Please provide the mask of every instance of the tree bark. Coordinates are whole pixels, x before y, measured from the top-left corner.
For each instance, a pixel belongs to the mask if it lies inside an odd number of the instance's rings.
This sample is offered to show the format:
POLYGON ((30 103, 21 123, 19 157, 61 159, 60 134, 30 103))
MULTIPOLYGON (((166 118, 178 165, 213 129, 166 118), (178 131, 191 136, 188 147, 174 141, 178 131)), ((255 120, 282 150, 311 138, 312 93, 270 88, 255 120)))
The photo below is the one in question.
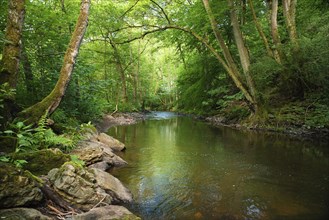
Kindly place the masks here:
POLYGON ((210 7, 209 2, 208 0, 203 0, 204 6, 206 10, 207 14, 211 24, 212 29, 215 35, 217 41, 220 47, 223 51, 223 54, 228 66, 232 69, 233 72, 237 73, 238 77, 240 77, 240 74, 233 58, 227 46, 226 45, 224 40, 218 28, 218 26, 214 16, 210 7))
POLYGON ((281 43, 280 38, 278 31, 277 17, 278 11, 278 0, 272 0, 271 2, 270 19, 271 27, 271 31, 273 43, 275 47, 273 50, 275 60, 279 63, 283 62, 282 61, 281 43))
POLYGON ((110 39, 110 43, 114 51, 114 55, 116 62, 116 68, 120 75, 121 81, 122 94, 122 98, 124 102, 125 103, 127 103, 128 102, 127 89, 126 81, 125 70, 122 64, 120 55, 117 47, 115 43, 110 39))
MULTIPOLYGON (((25 0, 9 0, 8 5, 8 12, 6 28, 3 51, 2 53, 3 55, 0 65, 0 85, 7 83, 10 89, 16 89, 18 75, 19 69, 19 65, 21 53, 21 42, 22 30, 24 21, 25 13, 25 0)), ((6 124, 12 120, 17 112, 17 107, 15 103, 15 96, 8 97, 4 97, 3 104, 4 105, 2 109, 0 108, 1 112, 0 123, 0 129, 4 128, 6 124)))
POLYGON ((298 48, 298 39, 296 25, 295 18, 296 14, 296 10, 297 0, 282 0, 283 9, 283 13, 286 21, 286 24, 289 35, 289 37, 295 49, 298 48))
POLYGON ((79 50, 82 41, 88 24, 88 18, 90 6, 90 0, 82 0, 81 3, 80 13, 77 21, 76 26, 65 54, 63 64, 61 69, 59 78, 54 88, 50 94, 38 103, 24 110, 19 114, 19 118, 26 119, 28 123, 35 123, 39 120, 41 116, 47 113, 49 115, 53 113, 59 105, 65 93, 71 78, 76 60, 79 50))
POLYGON ((133 73, 134 79, 134 100, 136 104, 138 101, 138 95, 139 83, 139 79, 140 63, 141 53, 140 51, 141 43, 142 42, 138 41, 138 47, 137 64, 135 66, 134 71, 134 75, 133 73))
POLYGON ((20 57, 21 49, 21 42, 22 30, 25 14, 25 0, 10 0, 9 3, 7 22, 5 37, 5 42, 2 55, 3 54, 1 70, 0 75, 0 84, 9 83, 10 87, 14 89, 16 88, 20 57))
MULTIPOLYGON (((211 10, 208 0, 203 0, 204 5, 212 27, 214 33, 219 44, 221 49, 223 50, 223 54, 226 61, 227 65, 224 65, 224 67, 236 85, 244 95, 251 106, 252 111, 257 112, 258 106, 255 97, 255 88, 252 80, 249 74, 249 68, 250 64, 248 51, 244 44, 241 31, 240 30, 239 25, 234 9, 232 9, 233 5, 232 1, 228 0, 229 6, 231 6, 231 15, 232 23, 236 44, 238 48, 239 53, 242 67, 248 84, 249 90, 244 86, 240 78, 240 73, 227 46, 226 45, 224 40, 220 32, 216 21, 211 10)), ((216 53, 216 57, 219 58, 218 54, 216 53)))
POLYGON ((267 38, 264 33, 262 28, 258 21, 258 19, 256 15, 256 13, 254 9, 253 2, 252 0, 248 0, 250 9, 251 9, 252 14, 255 25, 260 36, 262 40, 268 55, 268 56, 273 57, 274 57, 273 53, 268 42, 267 38))
POLYGON ((256 91, 253 80, 251 76, 249 71, 250 65, 250 61, 249 52, 245 44, 238 20, 236 14, 233 0, 228 0, 228 4, 230 8, 230 12, 231 24, 232 25, 235 42, 237 47, 240 59, 240 61, 246 80, 250 93, 253 98, 253 99, 256 104, 256 91))
POLYGON ((230 8, 230 15, 231 23, 233 31, 234 37, 238 51, 240 58, 241 65, 243 69, 244 72, 247 73, 249 71, 250 63, 249 51, 245 45, 242 34, 237 17, 235 10, 234 4, 233 0, 228 0, 228 4, 230 8))

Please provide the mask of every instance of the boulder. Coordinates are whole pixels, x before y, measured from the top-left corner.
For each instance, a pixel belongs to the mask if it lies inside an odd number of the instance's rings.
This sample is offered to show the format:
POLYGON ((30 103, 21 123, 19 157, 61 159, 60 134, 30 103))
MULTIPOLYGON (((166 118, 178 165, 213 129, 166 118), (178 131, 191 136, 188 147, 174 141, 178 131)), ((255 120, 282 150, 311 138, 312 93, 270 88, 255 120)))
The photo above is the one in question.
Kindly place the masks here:
POLYGON ((43 199, 43 195, 40 189, 41 185, 33 175, 27 171, 23 171, 18 169, 17 168, 5 163, 0 163, 0 208, 8 208, 21 206, 28 205, 33 205, 39 203, 43 199))
POLYGON ((102 170, 106 170, 111 167, 116 166, 114 167, 122 166, 127 164, 127 162, 123 160, 123 159, 112 152, 112 149, 105 145, 100 142, 88 141, 84 141, 79 143, 80 148, 76 149, 70 153, 77 155, 81 160, 85 161, 85 164, 92 167, 101 168, 102 170))
MULTIPOLYGON (((76 155, 77 155, 79 159, 84 161, 86 165, 89 165, 97 162, 102 161, 103 157, 103 151, 101 147, 97 146, 89 146, 83 147, 83 146, 79 148, 72 151, 71 154, 76 155)), ((86 143, 85 141, 84 143, 86 143)))
POLYGON ((124 207, 120 206, 110 205, 111 206, 107 206, 95 208, 92 209, 88 212, 74 216, 73 215, 72 220, 89 220, 93 219, 102 220, 109 220, 113 219, 118 220, 140 220, 142 219, 138 217, 133 214, 127 209, 124 207))
POLYGON ((97 140, 86 140, 84 141, 80 141, 78 144, 79 148, 92 147, 97 147, 108 148, 110 147, 102 143, 97 140))
POLYGON ((101 170, 94 168, 90 169, 90 170, 94 175, 97 183, 101 188, 105 190, 106 193, 110 194, 114 201, 112 202, 116 202, 118 203, 122 202, 127 203, 132 202, 133 198, 131 193, 128 188, 127 188, 116 178, 110 174, 101 170))
POLYGON ((42 214, 42 213, 37 210, 29 208, 14 208, 12 209, 0 209, 0 213, 1 219, 14 220, 30 219, 47 220, 51 220, 51 218, 42 214))
POLYGON ((128 164, 127 162, 120 157, 113 153, 111 149, 104 147, 106 148, 102 148, 103 150, 103 161, 106 161, 109 165, 117 167, 124 166, 128 164))
POLYGON ((60 149, 56 148, 50 149, 52 148, 48 149, 43 149, 38 151, 26 152, 15 154, 13 155, 13 159, 16 160, 25 160, 28 162, 27 163, 23 165, 23 168, 30 171, 31 172, 36 175, 46 175, 51 169, 60 167, 60 166, 66 162, 70 161, 70 156, 66 154, 63 153, 60 149))
POLYGON ((76 207, 85 211, 88 211, 101 201, 107 204, 111 204, 112 200, 112 197, 99 187, 97 183, 93 173, 92 173, 80 166, 71 162, 67 162, 59 169, 57 168, 52 170, 48 173, 48 177, 51 184, 55 192, 56 192, 66 201, 70 203, 76 207))
POLYGON ((100 170, 105 171, 111 168, 112 167, 109 163, 105 161, 100 161, 102 162, 99 162, 89 165, 88 168, 95 168, 100 170))
POLYGON ((110 147, 112 150, 117 151, 121 151, 125 149, 125 145, 121 142, 114 138, 104 133, 100 133, 97 137, 97 140, 102 143, 110 147))

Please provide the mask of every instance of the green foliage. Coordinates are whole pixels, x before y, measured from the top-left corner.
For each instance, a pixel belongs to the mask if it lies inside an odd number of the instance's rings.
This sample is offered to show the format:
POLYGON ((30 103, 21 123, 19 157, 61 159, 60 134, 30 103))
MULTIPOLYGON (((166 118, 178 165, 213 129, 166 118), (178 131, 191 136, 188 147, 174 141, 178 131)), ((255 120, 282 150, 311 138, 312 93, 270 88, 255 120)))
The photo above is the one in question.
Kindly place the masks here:
POLYGON ((17 168, 23 168, 24 164, 29 163, 25 160, 13 160, 12 164, 13 163, 17 168))
POLYGON ((72 140, 62 135, 56 135, 51 129, 46 127, 47 121, 46 116, 43 116, 40 120, 37 127, 33 129, 32 125, 26 125, 22 122, 17 122, 11 125, 11 129, 3 132, 2 135, 5 135, 13 137, 17 139, 15 148, 15 152, 28 151, 33 151, 41 149, 46 149, 50 147, 54 147, 57 146, 66 149, 72 148, 74 146, 72 140))
POLYGON ((280 108, 276 109, 272 109, 271 112, 275 117, 271 121, 273 125, 280 126, 289 126, 304 127, 309 129, 312 128, 329 128, 329 107, 326 105, 315 103, 311 103, 307 102, 295 102, 287 104, 280 108))
POLYGON ((11 157, 7 156, 0 156, 0 160, 1 162, 14 164, 17 168, 22 168, 27 162, 26 160, 18 159, 12 159, 11 157))
POLYGON ((71 161, 72 162, 81 167, 84 167, 85 165, 85 163, 82 159, 81 161, 77 155, 70 155, 71 161))
POLYGON ((275 98, 278 93, 279 88, 278 87, 279 82, 280 84, 281 77, 283 74, 283 66, 277 63, 273 58, 265 56, 265 57, 260 58, 257 62, 252 64, 250 68, 250 73, 253 77, 255 84, 258 98, 261 103, 265 106, 269 104, 269 103, 273 104, 273 98, 275 98))
MULTIPOLYGON (((141 39, 125 44, 120 43, 140 36, 147 31, 169 24, 190 29, 202 37, 225 59, 213 33, 209 20, 201 1, 159 1, 160 8, 149 1, 106 1, 95 1, 90 15, 89 26, 77 60, 70 84, 60 106, 51 117, 56 122, 54 131, 60 133, 65 129, 73 135, 73 139, 79 139, 80 134, 85 129, 79 125, 100 117, 105 112, 113 112, 118 105, 118 111, 137 111, 142 108, 161 110, 175 109, 200 114, 224 114, 229 120, 242 119, 249 114, 242 94, 236 87, 222 66, 201 42, 187 33, 176 30, 167 30, 146 35, 141 39), (126 87, 127 100, 123 100, 123 87, 126 87)), ((281 65, 266 55, 266 51, 252 19, 250 9, 244 12, 240 6, 236 4, 236 14, 245 20, 241 24, 242 33, 251 58, 250 73, 255 83, 259 104, 278 118, 279 123, 292 124, 297 121, 309 126, 326 126, 328 119, 326 112, 329 101, 329 59, 328 22, 329 18, 328 5, 321 0, 298 2, 296 22, 298 30, 299 48, 291 45, 281 8, 278 17, 279 32, 284 56, 281 65), (305 104, 298 107, 289 104, 297 100, 305 104)), ((22 54, 16 100, 18 106, 24 108, 38 102, 49 93, 57 81, 63 58, 78 13, 79 0, 59 1, 27 1, 22 46, 22 54)), ((40 149, 60 145, 66 152, 74 146, 66 137, 56 135, 42 121, 35 129, 18 121, 2 135, 17 139, 17 151, 40 149)), ((226 1, 211 1, 210 4, 226 45, 240 69, 238 53, 234 38, 226 1)), ((267 14, 268 10, 262 1, 254 1, 257 17, 270 44, 273 48, 267 14)), ((9 89, 8 85, 1 85, 0 90, 0 111, 4 110, 4 99, 12 99, 15 95, 15 91, 9 89)), ((1 1, 0 14, 0 42, 1 46, 6 23, 7 4, 1 1)), ((246 84, 245 77, 241 75, 242 83, 246 84)))
POLYGON ((224 116, 226 120, 230 121, 231 122, 238 122, 243 120, 249 116, 250 114, 250 109, 242 102, 232 102, 228 104, 227 105, 227 106, 220 111, 220 114, 224 116))

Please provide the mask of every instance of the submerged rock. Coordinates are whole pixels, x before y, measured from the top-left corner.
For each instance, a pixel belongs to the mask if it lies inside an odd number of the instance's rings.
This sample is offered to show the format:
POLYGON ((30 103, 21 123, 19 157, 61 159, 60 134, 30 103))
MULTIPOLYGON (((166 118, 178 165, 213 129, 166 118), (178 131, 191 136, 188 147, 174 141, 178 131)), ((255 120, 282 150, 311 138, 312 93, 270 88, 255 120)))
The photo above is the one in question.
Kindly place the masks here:
POLYGON ((42 213, 37 210, 29 208, 14 208, 12 209, 0 209, 0 213, 1 219, 12 220, 32 219, 43 220, 51 220, 51 218, 42 214, 42 213))
POLYGON ((125 145, 123 143, 116 139, 104 133, 100 133, 97 137, 97 140, 102 143, 108 146, 113 150, 116 151, 121 151, 125 149, 125 145))
POLYGON ((113 219, 118 220, 138 220, 142 219, 138 217, 133 214, 127 209, 124 207, 120 206, 110 205, 111 206, 107 206, 95 208, 92 209, 88 212, 74 216, 73 215, 72 220, 89 220, 93 219, 102 220, 109 220, 113 219))
POLYGON ((17 169, 17 168, 10 165, 11 164, 0 163, 0 207, 2 208, 19 207, 17 206, 31 205, 36 204, 42 200, 43 195, 40 189, 40 184, 34 178, 31 173, 17 169))
POLYGON ((101 201, 107 204, 111 204, 112 200, 111 196, 98 186, 93 174, 89 172, 84 168, 79 166, 72 163, 65 163, 59 170, 58 168, 51 170, 48 174, 48 178, 54 189, 63 199, 80 209, 87 211, 92 208, 101 201))

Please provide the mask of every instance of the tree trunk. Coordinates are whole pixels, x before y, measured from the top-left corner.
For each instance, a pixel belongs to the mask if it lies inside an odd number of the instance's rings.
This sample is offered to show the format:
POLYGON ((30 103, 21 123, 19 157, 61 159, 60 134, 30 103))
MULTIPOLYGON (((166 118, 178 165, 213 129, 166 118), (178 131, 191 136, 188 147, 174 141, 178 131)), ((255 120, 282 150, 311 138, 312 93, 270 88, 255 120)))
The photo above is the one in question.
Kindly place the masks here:
POLYGON ((290 39, 295 49, 299 48, 298 47, 298 44, 297 39, 298 39, 296 27, 295 19, 297 0, 282 0, 283 8, 283 12, 286 22, 286 24, 290 39))
MULTIPOLYGON (((252 81, 250 76, 246 77, 250 74, 248 73, 250 64, 248 51, 245 47, 242 36, 236 16, 234 10, 231 10, 231 16, 233 29, 235 38, 239 52, 243 53, 240 56, 241 62, 247 81, 250 91, 244 86, 240 78, 240 73, 234 61, 230 52, 227 47, 223 38, 220 32, 216 21, 211 10, 208 0, 203 0, 204 6, 206 10, 208 16, 213 30, 220 47, 223 51, 223 54, 226 61, 227 65, 224 65, 224 67, 236 85, 244 95, 251 106, 252 111, 256 112, 258 108, 257 103, 255 99, 255 89, 252 81)), ((215 54, 217 59, 221 57, 216 53, 215 54)), ((229 0, 229 4, 233 3, 229 0)), ((223 63, 220 59, 218 60, 223 63)))
POLYGON ((138 97, 139 81, 139 76, 140 66, 140 62, 141 52, 140 51, 141 43, 139 39, 138 43, 138 47, 137 64, 135 65, 134 78, 134 99, 135 103, 138 103, 138 97))
MULTIPOLYGON (((9 0, 8 7, 8 12, 6 30, 4 42, 3 53, 2 51, 3 56, 0 65, 0 85, 4 84, 8 84, 8 88, 12 89, 16 89, 19 68, 19 64, 21 52, 21 43, 22 29, 24 21, 25 11, 25 0, 9 0)), ((4 97, 3 103, 3 108, 1 109, 0 126, 1 129, 5 127, 6 123, 11 121, 17 111, 17 107, 15 103, 15 95, 10 97, 4 97)))
POLYGON ((235 40, 239 55, 241 64, 247 83, 250 92, 255 102, 256 100, 256 93, 254 83, 252 78, 249 72, 250 65, 250 61, 249 52, 245 44, 242 33, 237 17, 235 10, 234 4, 233 0, 228 0, 228 4, 230 8, 230 15, 233 32, 235 40))
POLYGON ((228 4, 230 8, 230 13, 231 23, 233 30, 234 37, 238 51, 240 58, 241 65, 243 69, 243 70, 246 74, 249 70, 250 64, 249 52, 245 45, 242 34, 237 17, 235 10, 234 4, 233 0, 228 0, 228 4))
POLYGON ((28 123, 35 123, 39 120, 41 116, 47 113, 49 115, 53 113, 59 105, 65 93, 71 78, 71 77, 82 40, 84 36, 88 23, 88 17, 90 5, 90 0, 82 0, 81 3, 80 13, 77 21, 75 29, 73 33, 69 44, 64 57, 64 61, 61 69, 59 78, 54 88, 50 94, 38 103, 22 111, 19 115, 20 118, 26 119, 28 123))
POLYGON ((1 70, 0 75, 0 84, 8 83, 12 89, 16 88, 20 57, 21 49, 21 41, 22 29, 24 20, 25 12, 25 0, 9 0, 9 8, 8 13, 6 30, 5 37, 5 41, 3 49, 3 53, 1 70))
POLYGON ((25 47, 23 42, 21 54, 21 61, 22 63, 25 81, 25 85, 28 96, 29 94, 30 99, 28 101, 30 102, 27 104, 32 104, 34 100, 35 102, 36 93, 33 81, 34 81, 34 75, 33 77, 32 67, 25 47))
POLYGON ((114 51, 114 56, 116 60, 116 68, 119 73, 121 78, 122 98, 125 104, 128 100, 127 91, 126 81, 125 70, 122 64, 120 55, 117 47, 115 43, 110 39, 110 43, 114 51))
POLYGON ((247 1, 245 0, 241 0, 241 8, 242 10, 240 18, 240 24, 243 25, 246 23, 246 7, 247 9, 246 5, 247 1))
POLYGON ((209 1, 207 0, 203 0, 204 6, 206 10, 208 16, 214 33, 218 43, 223 51, 223 54, 228 66, 232 69, 232 71, 238 75, 239 78, 240 76, 240 74, 233 58, 227 46, 226 45, 224 40, 218 28, 218 26, 209 4, 209 1))
POLYGON ((271 9, 270 13, 271 17, 270 19, 271 27, 271 31, 273 43, 275 47, 273 51, 275 60, 279 63, 283 62, 282 61, 281 43, 278 31, 277 17, 278 11, 278 0, 272 0, 271 3, 271 9))
POLYGON ((267 37, 266 37, 260 24, 258 21, 254 8, 252 0, 249 0, 249 4, 252 14, 255 25, 260 36, 263 42, 268 55, 268 56, 273 57, 274 57, 273 53, 268 42, 267 37))

